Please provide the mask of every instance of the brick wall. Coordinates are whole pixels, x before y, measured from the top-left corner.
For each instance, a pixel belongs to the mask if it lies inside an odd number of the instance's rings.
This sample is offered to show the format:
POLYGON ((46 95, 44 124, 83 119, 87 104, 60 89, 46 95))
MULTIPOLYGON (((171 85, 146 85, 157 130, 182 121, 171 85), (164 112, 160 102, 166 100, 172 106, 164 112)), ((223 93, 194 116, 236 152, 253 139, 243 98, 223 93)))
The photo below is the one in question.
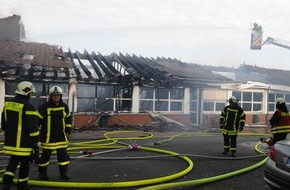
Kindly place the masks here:
MULTIPOLYGON (((157 121, 153 118, 147 113, 141 113, 137 114, 127 113, 129 114, 123 113, 114 115, 114 114, 106 116, 102 116, 99 114, 80 114, 76 113, 75 115, 74 113, 74 127, 76 128, 80 128, 89 126, 93 126, 100 127, 100 125, 103 125, 102 127, 106 127, 105 125, 112 126, 116 125, 125 126, 143 126, 157 121)), ((170 114, 172 115, 165 115, 165 116, 178 122, 181 123, 187 127, 189 127, 190 122, 189 115, 184 114, 178 115, 174 115, 170 114)))

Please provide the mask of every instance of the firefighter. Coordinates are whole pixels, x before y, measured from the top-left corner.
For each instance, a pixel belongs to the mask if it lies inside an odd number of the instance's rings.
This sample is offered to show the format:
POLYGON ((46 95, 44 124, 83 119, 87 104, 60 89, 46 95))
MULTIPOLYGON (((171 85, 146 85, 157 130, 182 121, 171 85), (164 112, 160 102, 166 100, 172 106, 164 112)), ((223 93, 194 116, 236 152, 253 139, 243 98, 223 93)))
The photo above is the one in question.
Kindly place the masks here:
POLYGON ((58 86, 53 86, 49 91, 49 101, 39 106, 37 113, 39 118, 40 128, 40 138, 42 151, 41 158, 41 163, 38 164, 39 178, 43 180, 49 180, 49 176, 47 174, 47 169, 52 151, 56 150, 59 170, 61 179, 66 180, 70 179, 67 173, 68 169, 68 165, 70 164, 70 159, 67 151, 67 147, 69 142, 69 137, 71 133, 72 123, 72 117, 67 104, 63 102, 62 97, 63 90, 58 86))
POLYGON ((277 98, 276 101, 276 110, 273 115, 269 121, 271 125, 271 132, 273 136, 272 142, 272 146, 273 145, 278 141, 286 139, 287 135, 290 131, 290 115, 288 110, 286 104, 285 100, 282 98, 277 98))
POLYGON ((29 164, 31 155, 34 149, 38 149, 40 145, 39 138, 39 128, 37 122, 37 116, 36 111, 34 107, 29 101, 32 95, 35 91, 35 88, 32 83, 27 81, 24 81, 19 83, 15 92, 16 93, 15 97, 11 100, 6 101, 4 105, 1 120, 1 128, 3 131, 5 136, 3 150, 5 154, 11 155, 9 162, 3 177, 3 190, 10 190, 10 186, 13 184, 13 180, 15 176, 15 173, 19 163, 20 163, 17 188, 19 190, 24 190, 29 189, 28 181, 29 179, 29 164))
POLYGON ((224 141, 224 149, 223 154, 227 154, 230 150, 231 152, 232 157, 236 157, 237 145, 237 140, 238 132, 242 131, 245 124, 246 118, 246 116, 243 109, 238 105, 238 101, 235 96, 231 96, 228 101, 229 105, 224 108, 221 113, 220 118, 220 127, 222 130, 224 141))

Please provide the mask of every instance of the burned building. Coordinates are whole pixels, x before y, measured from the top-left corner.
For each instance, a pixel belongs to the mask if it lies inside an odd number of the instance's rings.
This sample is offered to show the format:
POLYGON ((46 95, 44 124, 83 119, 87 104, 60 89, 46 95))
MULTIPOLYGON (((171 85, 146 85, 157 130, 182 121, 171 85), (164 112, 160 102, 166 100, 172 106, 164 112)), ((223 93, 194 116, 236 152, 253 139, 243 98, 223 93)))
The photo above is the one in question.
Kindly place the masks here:
MULTIPOLYGON (((2 109, 5 100, 13 97, 17 85, 20 81, 27 80, 33 82, 37 91, 32 98, 32 102, 37 108, 42 102, 47 101, 48 89, 55 84, 64 89, 63 98, 74 115, 74 125, 78 128, 85 126, 97 126, 105 127, 111 125, 118 125, 144 127, 162 123, 171 123, 183 128, 208 127, 218 128, 218 121, 221 109, 227 104, 227 98, 234 94, 240 101, 241 106, 245 109, 247 116, 247 125, 260 124, 265 125, 268 116, 275 111, 273 107, 276 97, 283 97, 290 103, 290 87, 284 80, 282 76, 287 76, 290 72, 275 70, 243 65, 236 69, 231 68, 206 66, 182 62, 176 59, 162 57, 152 58, 113 52, 108 56, 96 51, 90 52, 86 50, 80 51, 63 50, 61 46, 34 42, 29 42, 17 39, 18 33, 8 38, 0 38, 0 109, 2 109), (273 75, 275 75, 275 81, 271 80, 273 75)), ((0 29, 7 25, 10 20, 5 18, 0 20, 0 29)), ((20 25, 16 30, 22 30, 20 25)))

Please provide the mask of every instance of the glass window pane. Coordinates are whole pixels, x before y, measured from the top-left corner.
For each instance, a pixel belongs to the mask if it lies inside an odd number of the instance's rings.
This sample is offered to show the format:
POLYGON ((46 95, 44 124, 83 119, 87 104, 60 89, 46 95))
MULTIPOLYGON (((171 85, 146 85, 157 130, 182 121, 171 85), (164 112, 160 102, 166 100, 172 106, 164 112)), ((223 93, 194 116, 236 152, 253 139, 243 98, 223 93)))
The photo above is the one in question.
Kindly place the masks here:
POLYGON ((176 99, 180 100, 183 99, 183 89, 171 89, 170 92, 170 99, 176 99))
POLYGON ((262 106, 263 105, 259 104, 254 103, 253 106, 253 111, 262 111, 262 106))
POLYGON ((236 97, 238 99, 236 100, 241 100, 241 92, 235 91, 233 91, 232 95, 236 97))
POLYGON ((77 93, 78 91, 78 97, 84 97, 91 98, 95 98, 95 85, 80 84, 79 83, 78 88, 77 93))
POLYGON ((190 94, 190 99, 193 100, 197 100, 197 96, 198 98, 197 93, 198 91, 195 89, 191 89, 190 94))
POLYGON ((252 101, 252 93, 250 92, 243 92, 243 101, 252 101))
POLYGON ((140 92, 139 97, 141 99, 153 99, 153 95, 154 89, 152 88, 142 88, 144 87, 140 88, 140 92))
POLYGON ((112 111, 113 109, 113 100, 108 100, 98 99, 97 104, 97 106, 96 106, 98 110, 107 111, 112 111))
POLYGON ((191 102, 190 106, 190 110, 193 111, 197 111, 197 102, 191 102))
POLYGON ((203 102, 203 110, 206 111, 214 111, 214 102, 203 102))
POLYGON ((155 111, 168 111, 168 101, 156 101, 155 104, 155 111))
POLYGON ((275 94, 270 93, 268 96, 268 101, 271 102, 275 102, 275 94))
POLYGON ((289 94, 285 94, 285 99, 286 103, 289 102, 290 104, 290 95, 289 94))
POLYGON ((155 99, 168 99, 169 90, 167 89, 156 89, 155 92, 155 99))
POLYGON ((268 107, 268 111, 275 111, 275 104, 270 104, 269 102, 268 107))
POLYGON ((98 85, 97 88, 97 96, 95 97, 100 98, 110 98, 114 97, 114 96, 116 93, 114 89, 114 86, 110 86, 98 85))
POLYGON ((140 107, 141 107, 140 111, 153 111, 153 101, 142 101, 141 99, 140 103, 140 107))
POLYGON ((284 94, 279 93, 279 95, 277 92, 276 96, 276 100, 278 98, 284 98, 284 94))
POLYGON ((260 93, 254 92, 253 95, 254 100, 252 101, 257 101, 262 102, 262 95, 263 97, 262 93, 260 93))
POLYGON ((170 111, 182 111, 182 102, 171 102, 170 107, 170 111))
POLYGON ((191 113, 190 116, 190 122, 193 124, 197 124, 197 113, 191 113))
POLYGON ((252 104, 250 103, 244 103, 243 102, 242 107, 244 110, 245 111, 252 111, 252 104))
POLYGON ((95 110, 95 103, 93 99, 78 99, 78 108, 77 106, 78 112, 94 112, 95 110))
POLYGON ((224 106, 225 108, 225 103, 216 103, 216 110, 214 111, 219 111, 223 110, 224 106))

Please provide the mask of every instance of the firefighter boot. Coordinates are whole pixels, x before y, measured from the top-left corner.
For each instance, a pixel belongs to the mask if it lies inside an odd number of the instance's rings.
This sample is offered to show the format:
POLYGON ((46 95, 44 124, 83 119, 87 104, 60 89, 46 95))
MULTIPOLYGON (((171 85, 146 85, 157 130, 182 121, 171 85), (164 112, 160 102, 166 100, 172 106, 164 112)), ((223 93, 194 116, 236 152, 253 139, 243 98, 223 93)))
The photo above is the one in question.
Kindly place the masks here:
POLYGON ((235 151, 231 151, 231 155, 232 157, 236 157, 236 152, 235 151))
POLYGON ((15 178, 9 175, 4 175, 3 178, 3 190, 10 190, 10 185, 14 184, 13 183, 13 178, 15 178))
POLYGON ((17 186, 17 190, 29 190, 30 188, 30 186, 29 186, 27 181, 23 182, 18 182, 17 186))
POLYGON ((10 184, 3 184, 3 190, 10 190, 10 184))
POLYGON ((39 172, 39 177, 41 180, 48 181, 49 179, 48 175, 47 174, 47 167, 46 166, 42 167, 44 166, 39 166, 38 170, 39 172))
POLYGON ((223 154, 227 154, 229 151, 229 149, 223 149, 225 150, 221 153, 223 154))
POLYGON ((70 178, 67 173, 68 170, 68 166, 66 165, 64 166, 59 166, 60 176, 61 179, 64 180, 69 180, 70 178))

